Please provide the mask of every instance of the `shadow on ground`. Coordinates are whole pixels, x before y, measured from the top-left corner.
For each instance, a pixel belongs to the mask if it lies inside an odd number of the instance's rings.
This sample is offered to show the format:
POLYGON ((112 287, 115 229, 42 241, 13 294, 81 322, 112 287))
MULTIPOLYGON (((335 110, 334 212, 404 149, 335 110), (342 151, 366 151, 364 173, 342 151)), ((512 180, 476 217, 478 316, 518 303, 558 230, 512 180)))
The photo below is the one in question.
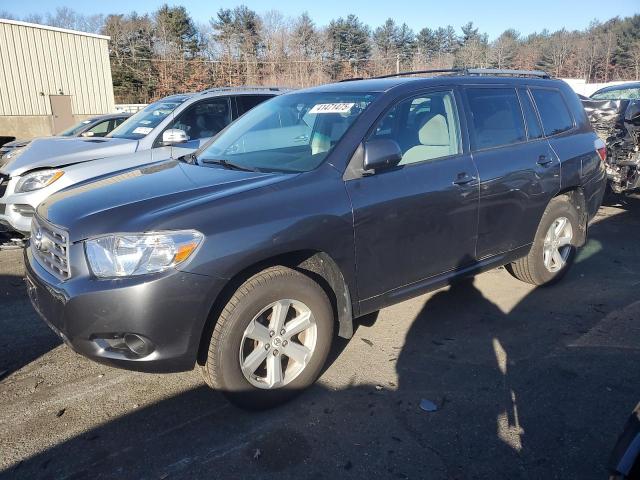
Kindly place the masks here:
MULTIPOLYGON (((1 252, 3 262, 11 263, 11 267, 1 269, 11 273, 0 275, 0 379, 28 365, 34 360, 62 343, 55 334, 47 328, 34 328, 34 324, 39 321, 30 306, 30 302, 27 295, 21 261, 22 251, 18 249, 1 252)), ((0 245, 10 237, 0 232, 0 245)))
MULTIPOLYGON (((635 246, 640 232, 640 207, 627 204, 624 210, 597 223, 574 268, 559 285, 532 290, 508 310, 492 302, 472 278, 430 295, 412 322, 403 344, 387 354, 397 371, 397 383, 375 383, 377 364, 367 363, 369 384, 356 383, 336 390, 322 382, 284 407, 262 413, 248 413, 229 406, 221 395, 201 386, 118 418, 51 447, 3 472, 9 478, 369 478, 373 473, 379 478, 533 478, 606 478, 606 460, 628 414, 640 397, 640 350, 619 344, 590 341, 610 315, 637 328, 637 318, 628 317, 627 307, 638 300, 640 254, 635 246), (423 398, 436 403, 438 412, 424 412, 418 405, 423 398)), ((26 365, 33 356, 50 348, 54 342, 43 334, 33 354, 24 354, 15 365, 26 365)), ((508 286, 505 272, 490 272, 497 278, 508 286)), ((367 317, 368 324, 383 330, 382 319, 373 325, 374 317, 367 317)), ((385 321, 394 320, 394 306, 385 313, 385 321)))

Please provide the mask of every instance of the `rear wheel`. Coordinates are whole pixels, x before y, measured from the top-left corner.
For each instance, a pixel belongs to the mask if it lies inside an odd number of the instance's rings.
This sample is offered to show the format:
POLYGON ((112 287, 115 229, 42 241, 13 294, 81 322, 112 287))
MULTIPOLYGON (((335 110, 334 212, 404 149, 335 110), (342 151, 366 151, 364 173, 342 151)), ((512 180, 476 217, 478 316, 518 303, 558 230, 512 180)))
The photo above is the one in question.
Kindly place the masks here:
POLYGON ((259 409, 268 408, 284 402, 314 383, 322 370, 331 346, 334 319, 332 307, 323 289, 307 276, 286 267, 278 266, 263 271, 250 278, 239 287, 222 311, 212 334, 206 363, 201 369, 207 384, 219 390, 233 403, 244 408, 259 409))
POLYGON ((578 212, 568 196, 561 195, 552 199, 544 213, 537 230, 533 244, 527 256, 519 259, 506 266, 507 270, 515 277, 522 281, 536 285, 550 284, 561 279, 572 265, 575 258, 580 221, 578 212))

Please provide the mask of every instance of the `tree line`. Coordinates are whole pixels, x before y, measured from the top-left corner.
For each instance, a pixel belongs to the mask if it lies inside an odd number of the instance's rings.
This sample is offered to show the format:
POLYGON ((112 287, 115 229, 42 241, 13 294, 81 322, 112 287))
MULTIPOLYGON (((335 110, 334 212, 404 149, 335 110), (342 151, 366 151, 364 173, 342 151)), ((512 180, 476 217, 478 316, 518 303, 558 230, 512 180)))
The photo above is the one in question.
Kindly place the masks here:
MULTIPOLYGON (((83 16, 66 7, 56 9, 54 13, 29 15, 22 20, 109 35, 109 50, 116 101, 120 103, 145 103, 169 94, 227 85, 269 85, 304 87, 351 77, 367 77, 405 70, 440 69, 461 67, 543 69, 558 77, 584 78, 589 82, 604 82, 623 79, 640 79, 640 15, 591 23, 586 29, 570 31, 563 29, 522 35, 513 29, 507 29, 492 41, 471 22, 457 29, 452 26, 433 28, 425 27, 417 32, 391 18, 373 29, 352 15, 336 18, 324 26, 318 26, 306 12, 292 19, 275 10, 260 14, 243 5, 230 9, 220 9, 205 23, 196 22, 184 7, 163 5, 156 12, 83 16)), ((12 17, 6 12, 0 12, 0 18, 12 17)))

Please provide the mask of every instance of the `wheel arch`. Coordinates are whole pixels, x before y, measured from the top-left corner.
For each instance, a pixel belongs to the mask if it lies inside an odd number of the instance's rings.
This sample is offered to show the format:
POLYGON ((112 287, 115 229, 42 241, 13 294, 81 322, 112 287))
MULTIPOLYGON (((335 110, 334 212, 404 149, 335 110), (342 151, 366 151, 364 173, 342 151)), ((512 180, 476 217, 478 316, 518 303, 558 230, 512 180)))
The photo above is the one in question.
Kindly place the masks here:
POLYGON ((203 365, 206 360, 209 339, 220 313, 235 291, 249 278, 255 274, 267 268, 278 265, 286 266, 309 276, 320 285, 328 296, 338 322, 338 336, 348 339, 353 335, 353 307, 350 289, 338 264, 326 252, 315 250, 298 250, 270 257, 254 263, 237 272, 226 284, 212 305, 200 337, 197 359, 198 364, 203 365))
POLYGON ((585 244, 587 239, 588 219, 588 214, 585 195, 581 186, 572 186, 571 187, 567 187, 558 192, 553 198, 557 198, 563 196, 567 197, 568 199, 576 209, 579 215, 580 221, 579 229, 578 246, 581 246, 585 244))

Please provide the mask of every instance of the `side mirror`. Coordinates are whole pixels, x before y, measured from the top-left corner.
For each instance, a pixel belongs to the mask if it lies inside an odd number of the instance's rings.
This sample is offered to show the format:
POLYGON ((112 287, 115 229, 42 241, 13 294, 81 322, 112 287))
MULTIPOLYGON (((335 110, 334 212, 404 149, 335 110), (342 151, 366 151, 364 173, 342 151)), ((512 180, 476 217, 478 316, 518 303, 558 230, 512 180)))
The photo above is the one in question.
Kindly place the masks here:
POLYGON ((162 142, 164 146, 188 142, 189 138, 184 130, 178 129, 168 129, 163 132, 162 138, 162 142))
POLYGON ((402 152, 397 142, 390 139, 377 139, 366 142, 364 146, 364 162, 363 166, 364 170, 378 170, 388 168, 392 168, 398 165, 402 158, 402 152))
POLYGON ((84 132, 80 135, 83 137, 92 137, 94 136, 94 132, 88 131, 86 132, 84 132))

